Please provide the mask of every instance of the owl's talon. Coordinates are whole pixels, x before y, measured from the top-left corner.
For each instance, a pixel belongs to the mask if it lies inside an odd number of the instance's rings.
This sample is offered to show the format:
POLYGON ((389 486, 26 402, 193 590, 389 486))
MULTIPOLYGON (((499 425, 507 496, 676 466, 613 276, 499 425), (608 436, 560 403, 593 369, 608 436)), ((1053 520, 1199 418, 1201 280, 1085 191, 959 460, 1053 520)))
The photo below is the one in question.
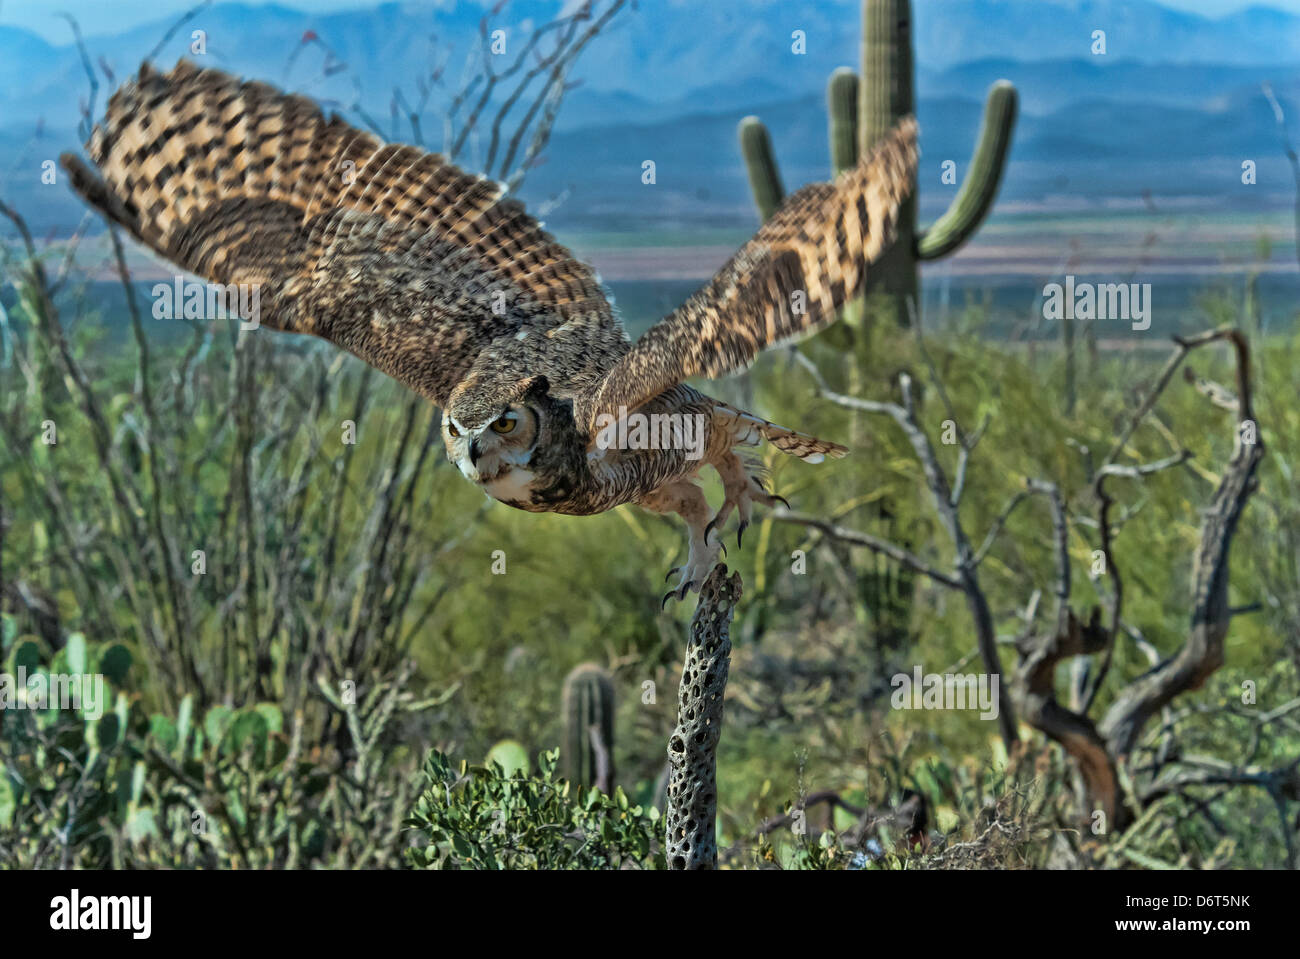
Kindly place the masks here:
POLYGON ((773 508, 778 503, 791 510, 789 502, 785 498, 770 492, 758 473, 758 467, 747 463, 733 451, 714 464, 723 483, 725 498, 719 510, 705 528, 706 542, 708 532, 721 527, 734 511, 738 514, 737 545, 743 549, 743 534, 752 524, 753 509, 755 504, 773 508))
MULTIPOLYGON (((706 546, 709 545, 709 537, 710 533, 715 532, 720 522, 725 522, 727 514, 730 510, 725 506, 705 527, 704 537, 706 546)), ((722 539, 722 535, 719 531, 716 538, 718 546, 722 549, 724 556, 726 553, 726 546, 722 539)))
POLYGON ((680 571, 682 567, 674 567, 669 570, 665 578, 664 582, 667 582, 674 575, 680 571))
POLYGON ((672 590, 665 594, 661 601, 661 611, 665 610, 669 599, 675 599, 678 601, 684 600, 687 595, 696 587, 696 581, 691 580, 672 590))

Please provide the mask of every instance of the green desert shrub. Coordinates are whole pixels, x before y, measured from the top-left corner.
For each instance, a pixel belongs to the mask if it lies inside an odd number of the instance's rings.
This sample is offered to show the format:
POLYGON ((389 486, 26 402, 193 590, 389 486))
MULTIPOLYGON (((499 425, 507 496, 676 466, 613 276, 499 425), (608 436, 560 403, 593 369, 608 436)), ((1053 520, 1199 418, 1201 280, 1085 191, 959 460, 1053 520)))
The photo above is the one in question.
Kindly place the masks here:
POLYGON ((620 787, 608 794, 554 777, 559 751, 544 752, 539 758, 539 774, 528 778, 509 772, 494 761, 486 765, 454 764, 443 752, 431 751, 425 766, 426 788, 415 803, 407 824, 415 834, 406 856, 412 867, 442 869, 572 869, 663 868, 663 819, 656 808, 633 804, 620 787))

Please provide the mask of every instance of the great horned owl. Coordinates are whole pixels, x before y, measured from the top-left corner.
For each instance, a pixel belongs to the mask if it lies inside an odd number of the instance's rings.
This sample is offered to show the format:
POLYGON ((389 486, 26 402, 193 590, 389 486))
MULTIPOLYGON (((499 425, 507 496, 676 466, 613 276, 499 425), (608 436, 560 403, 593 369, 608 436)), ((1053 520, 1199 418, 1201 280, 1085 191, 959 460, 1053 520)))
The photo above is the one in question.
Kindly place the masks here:
POLYGON ((446 452, 464 476, 498 500, 527 511, 590 515, 627 503, 683 516, 689 528, 689 554, 670 597, 697 591, 718 557, 721 525, 736 511, 742 533, 755 503, 777 503, 735 449, 764 440, 811 463, 847 449, 776 425, 685 386, 688 377, 717 377, 745 368, 763 347, 822 328, 862 285, 870 265, 892 240, 899 206, 910 190, 917 159, 914 122, 909 118, 834 183, 799 190, 706 286, 631 344, 592 271, 556 242, 496 182, 466 174, 443 158, 409 145, 387 144, 322 111, 309 100, 182 61, 166 75, 146 65, 114 95, 86 147, 97 171, 69 153, 60 158, 75 188, 89 203, 160 255, 213 284, 257 286, 262 326, 327 338, 440 406, 446 452), (613 443, 638 414, 654 426, 701 424, 693 443, 613 443), (707 463, 723 482, 725 501, 713 516, 696 476, 707 463))

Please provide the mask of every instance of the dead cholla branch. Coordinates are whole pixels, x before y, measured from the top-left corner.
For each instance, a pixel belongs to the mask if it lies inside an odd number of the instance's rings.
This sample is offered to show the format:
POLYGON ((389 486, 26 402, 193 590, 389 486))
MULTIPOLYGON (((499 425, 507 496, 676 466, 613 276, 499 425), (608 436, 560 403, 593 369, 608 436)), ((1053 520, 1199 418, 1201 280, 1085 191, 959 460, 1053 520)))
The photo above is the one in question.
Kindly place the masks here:
POLYGON ((671 869, 714 869, 717 864, 716 825, 717 792, 716 781, 716 752, 722 725, 724 696, 730 661, 731 645, 728 628, 743 587, 739 573, 728 576, 726 565, 718 564, 706 579, 690 627, 679 692, 678 723, 669 741, 668 754, 671 770, 667 792, 668 804, 666 819, 667 861, 671 869))

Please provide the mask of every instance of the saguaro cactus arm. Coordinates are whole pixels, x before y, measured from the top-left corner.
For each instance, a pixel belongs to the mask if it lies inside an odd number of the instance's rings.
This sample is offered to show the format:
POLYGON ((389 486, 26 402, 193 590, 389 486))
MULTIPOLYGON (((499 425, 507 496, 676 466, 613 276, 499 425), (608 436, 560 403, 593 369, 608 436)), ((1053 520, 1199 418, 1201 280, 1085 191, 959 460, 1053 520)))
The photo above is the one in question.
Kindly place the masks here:
MULTIPOLYGON (((738 133, 742 155, 745 162, 753 196, 762 221, 766 222, 785 200, 785 192, 769 131, 757 116, 748 116, 739 123, 738 133)), ((858 77, 852 69, 843 66, 832 74, 827 90, 829 127, 828 136, 833 177, 855 166, 858 158, 858 77)))
MULTIPOLYGON (((915 191, 901 214, 895 256, 882 266, 881 289, 895 295, 900 323, 907 324, 906 303, 918 296, 917 262, 936 259, 953 252, 972 236, 992 206, 1004 169, 1017 111, 1017 94, 1010 82, 1000 81, 991 89, 986 105, 982 130, 966 178, 948 211, 925 232, 916 228, 917 199, 915 191)), ((861 148, 866 151, 902 117, 915 112, 911 16, 911 0, 863 0, 862 80, 859 91, 861 148)))
POLYGON ((671 771, 667 794, 666 833, 668 867, 679 871, 716 868, 716 750, 721 730, 724 694, 729 670, 730 643, 729 628, 733 610, 743 591, 739 572, 728 577, 726 565, 717 564, 706 580, 690 628, 679 693, 678 722, 667 747, 671 771))
POLYGON ((784 201, 785 193, 767 128, 756 116, 743 118, 739 126, 739 136, 742 153, 749 177, 752 192, 762 220, 766 222, 784 201))
POLYGON ((969 168, 956 197, 944 215, 916 237, 915 250, 918 259, 929 260, 946 256, 964 243, 972 236, 991 208, 1003 174, 1018 110, 1018 94, 1011 82, 1000 80, 991 87, 986 103, 981 131, 969 168))
POLYGON ((856 166, 859 154, 858 147, 858 110, 859 80, 855 72, 849 68, 843 67, 833 72, 827 88, 829 126, 829 136, 832 174, 836 176, 843 172, 856 166))

